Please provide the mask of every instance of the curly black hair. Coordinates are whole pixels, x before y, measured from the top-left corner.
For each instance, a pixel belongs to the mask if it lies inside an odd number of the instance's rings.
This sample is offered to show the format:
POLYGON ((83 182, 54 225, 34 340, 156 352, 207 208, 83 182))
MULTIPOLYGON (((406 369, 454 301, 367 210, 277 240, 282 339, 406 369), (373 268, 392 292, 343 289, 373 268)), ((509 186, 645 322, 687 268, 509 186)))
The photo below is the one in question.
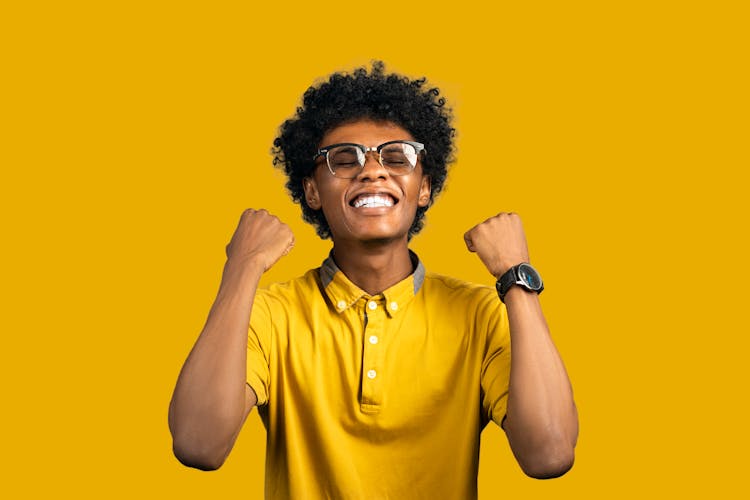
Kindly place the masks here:
POLYGON ((426 78, 412 79, 394 73, 386 74, 383 61, 373 61, 370 72, 364 67, 357 68, 352 73, 338 72, 331 75, 327 81, 310 87, 304 94, 302 105, 296 109, 296 115, 282 123, 272 149, 274 166, 280 166, 287 176, 286 186, 294 202, 301 204, 304 220, 314 225, 319 236, 324 239, 330 238, 331 232, 322 210, 313 210, 307 205, 303 188, 303 179, 311 175, 315 167, 313 157, 324 135, 335 127, 361 119, 391 122, 409 131, 416 140, 425 144, 425 153, 422 164, 424 173, 431 178, 430 203, 425 207, 419 207, 408 234, 409 239, 423 228, 425 211, 443 188, 447 174, 447 165, 453 161, 455 129, 451 126, 452 114, 438 88, 428 86, 426 78))

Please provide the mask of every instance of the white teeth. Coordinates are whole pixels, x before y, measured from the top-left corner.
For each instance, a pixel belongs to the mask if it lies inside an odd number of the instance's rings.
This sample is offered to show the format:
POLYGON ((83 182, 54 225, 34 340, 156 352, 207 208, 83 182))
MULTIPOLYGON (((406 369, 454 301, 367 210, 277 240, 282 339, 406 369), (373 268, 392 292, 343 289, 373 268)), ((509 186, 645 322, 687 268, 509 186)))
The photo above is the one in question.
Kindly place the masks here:
POLYGON ((389 207, 393 206, 393 199, 388 196, 378 195, 364 195, 357 198, 354 203, 354 208, 367 207, 365 208, 374 207, 389 207))

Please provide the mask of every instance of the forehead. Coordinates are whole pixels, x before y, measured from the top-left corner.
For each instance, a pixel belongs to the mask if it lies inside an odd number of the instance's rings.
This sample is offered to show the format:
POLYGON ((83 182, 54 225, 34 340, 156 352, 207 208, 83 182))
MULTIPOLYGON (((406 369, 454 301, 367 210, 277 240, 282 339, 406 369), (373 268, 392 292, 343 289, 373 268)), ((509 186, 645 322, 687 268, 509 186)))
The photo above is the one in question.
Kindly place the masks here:
POLYGON ((388 141, 399 140, 414 140, 414 138, 410 133, 400 126, 391 122, 372 121, 370 120, 360 120, 340 125, 328 131, 323 137, 319 146, 323 147, 327 145, 339 143, 353 143, 362 144, 366 146, 377 146, 388 141))

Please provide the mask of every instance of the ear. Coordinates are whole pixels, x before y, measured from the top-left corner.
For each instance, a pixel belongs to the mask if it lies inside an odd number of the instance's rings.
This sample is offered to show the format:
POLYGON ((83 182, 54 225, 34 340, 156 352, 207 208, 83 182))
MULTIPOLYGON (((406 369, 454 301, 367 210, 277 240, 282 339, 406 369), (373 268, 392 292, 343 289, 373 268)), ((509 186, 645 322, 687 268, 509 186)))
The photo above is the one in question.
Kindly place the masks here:
POLYGON ((322 206, 319 193, 315 179, 312 177, 304 177, 302 183, 303 181, 303 187, 305 194, 305 200, 307 204, 311 209, 315 210, 319 210, 322 206))
POLYGON ((429 175, 423 175, 420 186, 418 201, 418 207, 425 207, 429 206, 430 202, 431 186, 431 179, 429 175))

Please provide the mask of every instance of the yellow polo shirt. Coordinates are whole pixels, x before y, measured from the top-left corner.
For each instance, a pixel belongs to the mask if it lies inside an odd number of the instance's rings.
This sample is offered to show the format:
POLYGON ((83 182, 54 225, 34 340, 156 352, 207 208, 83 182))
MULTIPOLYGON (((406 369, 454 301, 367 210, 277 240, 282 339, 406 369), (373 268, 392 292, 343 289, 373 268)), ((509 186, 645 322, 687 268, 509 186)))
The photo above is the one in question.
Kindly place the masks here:
POLYGON ((426 272, 414 253, 415 273, 377 296, 371 296, 354 285, 328 257, 321 267, 291 281, 258 291, 252 310, 248 344, 247 379, 258 398, 259 412, 267 431, 265 496, 272 499, 468 499, 476 497, 480 433, 490 419, 500 424, 505 415, 510 365, 510 339, 506 311, 493 288, 466 283, 455 279, 426 272))

